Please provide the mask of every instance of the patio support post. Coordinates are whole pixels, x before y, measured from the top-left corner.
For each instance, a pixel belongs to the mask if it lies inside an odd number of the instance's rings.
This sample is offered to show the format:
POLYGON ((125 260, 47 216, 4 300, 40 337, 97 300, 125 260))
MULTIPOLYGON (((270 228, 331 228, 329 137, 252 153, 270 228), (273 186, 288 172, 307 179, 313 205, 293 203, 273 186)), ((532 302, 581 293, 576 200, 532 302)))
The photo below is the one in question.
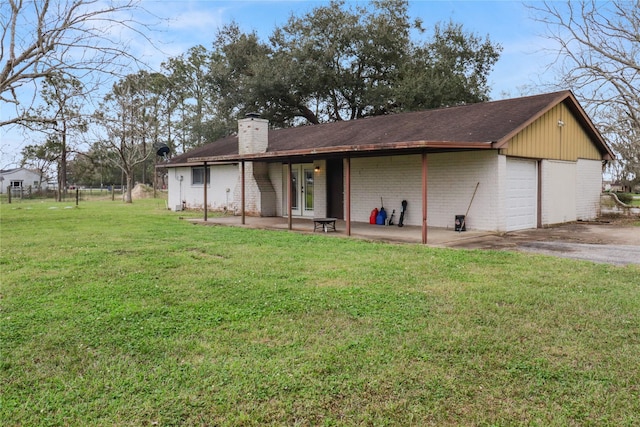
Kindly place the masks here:
POLYGON ((207 163, 205 160, 204 165, 204 186, 203 184, 204 190, 203 198, 204 202, 204 221, 206 222, 208 218, 208 212, 207 203, 208 205, 207 196, 207 163))
POLYGON ((288 229, 292 231, 292 163, 290 159, 287 164, 287 198, 288 202, 287 203, 288 229))
POLYGON ((346 180, 345 184, 346 202, 346 232, 347 236, 351 236, 351 166, 350 157, 346 157, 346 180))
POLYGON ((427 153, 423 151, 422 156, 422 244, 427 244, 427 198, 428 194, 427 187, 428 182, 427 181, 427 153))
POLYGON ((245 164, 244 160, 242 161, 241 162, 241 224, 245 226, 245 164))

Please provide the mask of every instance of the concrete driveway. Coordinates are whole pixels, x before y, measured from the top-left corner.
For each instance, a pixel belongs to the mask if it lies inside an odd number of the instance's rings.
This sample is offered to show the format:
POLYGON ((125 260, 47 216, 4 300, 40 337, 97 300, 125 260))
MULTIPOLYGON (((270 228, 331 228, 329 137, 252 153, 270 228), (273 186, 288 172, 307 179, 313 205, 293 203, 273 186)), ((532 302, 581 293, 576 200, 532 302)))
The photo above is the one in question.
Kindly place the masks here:
MULTIPOLYGON (((634 225, 634 220, 614 218, 599 221, 568 224, 555 227, 514 232, 457 242, 446 246, 459 248, 480 249, 515 250, 590 261, 618 265, 640 264, 640 226, 634 225)), ((639 219, 635 219, 636 225, 639 219)))

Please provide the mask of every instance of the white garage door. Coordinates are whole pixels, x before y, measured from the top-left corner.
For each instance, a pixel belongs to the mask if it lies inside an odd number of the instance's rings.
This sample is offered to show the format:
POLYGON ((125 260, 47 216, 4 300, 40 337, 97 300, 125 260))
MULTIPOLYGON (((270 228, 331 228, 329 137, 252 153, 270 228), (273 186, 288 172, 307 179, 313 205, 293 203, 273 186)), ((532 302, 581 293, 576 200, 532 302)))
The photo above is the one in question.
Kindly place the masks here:
POLYGON ((506 210, 507 220, 507 231, 536 228, 537 224, 537 162, 535 161, 507 158, 506 210))

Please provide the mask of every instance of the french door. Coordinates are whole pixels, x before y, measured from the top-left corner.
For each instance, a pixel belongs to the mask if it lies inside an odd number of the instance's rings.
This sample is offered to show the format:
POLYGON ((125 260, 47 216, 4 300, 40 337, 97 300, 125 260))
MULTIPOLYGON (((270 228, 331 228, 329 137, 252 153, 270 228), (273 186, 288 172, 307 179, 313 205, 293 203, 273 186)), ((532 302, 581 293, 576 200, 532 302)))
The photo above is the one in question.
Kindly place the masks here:
MULTIPOLYGON (((314 217, 314 169, 313 164, 292 164, 291 189, 291 194, 292 216, 303 216, 314 217)), ((284 199, 285 205, 283 210, 286 216, 287 208, 287 192, 285 191, 285 195, 284 199)), ((284 177, 284 188, 286 189, 287 165, 284 165, 285 170, 284 177)))

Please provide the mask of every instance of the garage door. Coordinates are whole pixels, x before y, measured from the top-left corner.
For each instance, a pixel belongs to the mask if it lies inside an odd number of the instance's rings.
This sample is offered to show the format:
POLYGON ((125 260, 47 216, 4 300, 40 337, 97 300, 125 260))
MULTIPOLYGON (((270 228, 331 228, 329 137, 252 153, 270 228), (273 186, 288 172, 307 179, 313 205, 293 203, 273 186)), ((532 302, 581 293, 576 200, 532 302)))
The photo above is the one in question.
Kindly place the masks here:
POLYGON ((507 220, 507 231, 536 228, 537 224, 537 162, 526 160, 507 158, 506 210, 507 220))

